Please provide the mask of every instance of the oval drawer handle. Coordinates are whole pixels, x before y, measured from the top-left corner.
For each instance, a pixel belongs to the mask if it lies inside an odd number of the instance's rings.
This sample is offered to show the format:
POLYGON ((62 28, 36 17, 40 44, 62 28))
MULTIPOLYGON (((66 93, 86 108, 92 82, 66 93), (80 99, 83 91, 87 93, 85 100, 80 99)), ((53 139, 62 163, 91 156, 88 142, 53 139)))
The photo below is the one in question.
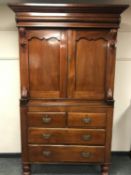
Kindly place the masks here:
POLYGON ((90 141, 92 137, 90 136, 92 135, 86 134, 84 135, 82 135, 82 139, 85 141, 90 141))
POLYGON ((43 123, 47 123, 46 124, 50 123, 52 118, 47 115, 45 115, 42 119, 43 123))
POLYGON ((51 134, 45 133, 43 134, 42 135, 44 139, 49 139, 51 136, 51 134))
POLYGON ((91 157, 91 153, 89 152, 81 152, 81 156, 84 158, 90 158, 91 157))
POLYGON ((51 156, 51 151, 45 150, 44 152, 43 150, 43 155, 47 157, 51 156))
POLYGON ((90 117, 86 117, 82 119, 83 122, 87 124, 91 122, 92 121, 90 117))

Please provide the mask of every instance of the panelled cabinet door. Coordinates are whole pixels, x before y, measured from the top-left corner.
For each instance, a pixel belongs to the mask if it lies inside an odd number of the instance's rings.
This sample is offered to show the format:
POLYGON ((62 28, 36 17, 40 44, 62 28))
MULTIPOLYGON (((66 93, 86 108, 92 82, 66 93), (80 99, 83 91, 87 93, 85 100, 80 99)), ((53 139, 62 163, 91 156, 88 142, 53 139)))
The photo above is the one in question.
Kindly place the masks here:
POLYGON ((28 40, 28 44, 29 74, 29 87, 30 97, 33 98, 59 98, 66 97, 66 90, 67 62, 67 50, 66 52, 67 46, 67 39, 66 32, 62 30, 51 30, 42 29, 38 30, 29 30, 27 33, 28 40))
POLYGON ((111 92, 113 81, 111 81, 111 86, 110 86, 107 81, 114 78, 110 76, 113 74, 113 67, 112 69, 114 63, 110 62, 111 65, 108 65, 108 59, 112 59, 110 55, 108 55, 108 46, 109 42, 112 37, 112 35, 109 30, 91 30, 87 29, 89 30, 79 30, 69 31, 68 35, 71 39, 72 40, 68 42, 69 59, 68 80, 68 97, 73 98, 79 98, 77 99, 83 98, 91 100, 101 100, 105 99, 106 93, 107 89, 108 91, 108 85, 111 89, 110 90, 111 92))

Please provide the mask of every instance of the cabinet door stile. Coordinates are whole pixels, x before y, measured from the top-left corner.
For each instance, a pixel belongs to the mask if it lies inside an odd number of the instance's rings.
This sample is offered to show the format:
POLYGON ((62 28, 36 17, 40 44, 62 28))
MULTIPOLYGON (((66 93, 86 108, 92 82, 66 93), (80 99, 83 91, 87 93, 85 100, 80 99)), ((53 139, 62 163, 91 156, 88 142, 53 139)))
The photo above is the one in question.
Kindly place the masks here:
POLYGON ((75 41, 75 31, 71 30, 69 30, 68 33, 68 98, 72 98, 73 96, 74 91, 75 79, 75 66, 74 68, 75 63, 75 59, 74 55, 75 57, 74 51, 75 53, 74 45, 75 47, 74 39, 75 41))
POLYGON ((60 97, 65 98, 67 95, 67 53, 68 55, 67 50, 67 33, 68 32, 65 31, 61 32, 61 37, 60 52, 60 97))

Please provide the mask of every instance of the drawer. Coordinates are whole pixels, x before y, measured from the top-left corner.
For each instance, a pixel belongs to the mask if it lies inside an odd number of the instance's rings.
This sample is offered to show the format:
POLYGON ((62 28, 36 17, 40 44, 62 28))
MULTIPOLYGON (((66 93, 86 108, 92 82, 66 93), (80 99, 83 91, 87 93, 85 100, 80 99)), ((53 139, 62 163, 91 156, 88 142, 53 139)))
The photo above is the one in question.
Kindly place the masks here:
POLYGON ((105 128, 106 126, 106 113, 77 113, 73 112, 75 113, 69 113, 68 116, 68 126, 71 127, 76 127, 91 128, 105 128))
POLYGON ((44 113, 36 112, 29 112, 28 115, 28 125, 34 127, 54 127, 52 128, 59 127, 65 127, 66 125, 66 114, 63 112, 48 112, 44 113))
POLYGON ((77 145, 81 144, 90 145, 104 145, 105 143, 105 133, 104 129, 99 130, 91 129, 40 129, 30 128, 28 131, 28 142, 32 144, 40 144, 44 143, 49 144, 73 144, 77 145))
POLYGON ((58 145, 60 146, 29 146, 29 160, 32 162, 90 162, 102 162, 100 163, 104 162, 104 152, 105 148, 103 147, 95 147, 77 146, 64 146, 58 145))

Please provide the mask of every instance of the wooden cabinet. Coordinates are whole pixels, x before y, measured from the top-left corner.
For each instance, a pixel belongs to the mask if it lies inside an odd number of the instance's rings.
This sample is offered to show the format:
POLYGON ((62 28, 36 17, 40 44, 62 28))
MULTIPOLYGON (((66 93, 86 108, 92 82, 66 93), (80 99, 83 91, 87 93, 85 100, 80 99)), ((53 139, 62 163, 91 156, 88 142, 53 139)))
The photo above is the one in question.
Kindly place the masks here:
POLYGON ((30 165, 34 163, 95 163, 101 165, 101 175, 108 175, 109 173, 111 142, 112 131, 113 109, 114 100, 113 97, 114 82, 116 42, 117 32, 120 21, 120 14, 129 6, 125 5, 116 5, 58 4, 10 4, 9 6, 15 11, 17 24, 19 33, 20 61, 21 83, 21 97, 20 101, 21 117, 21 131, 22 149, 23 175, 31 175, 30 165))

